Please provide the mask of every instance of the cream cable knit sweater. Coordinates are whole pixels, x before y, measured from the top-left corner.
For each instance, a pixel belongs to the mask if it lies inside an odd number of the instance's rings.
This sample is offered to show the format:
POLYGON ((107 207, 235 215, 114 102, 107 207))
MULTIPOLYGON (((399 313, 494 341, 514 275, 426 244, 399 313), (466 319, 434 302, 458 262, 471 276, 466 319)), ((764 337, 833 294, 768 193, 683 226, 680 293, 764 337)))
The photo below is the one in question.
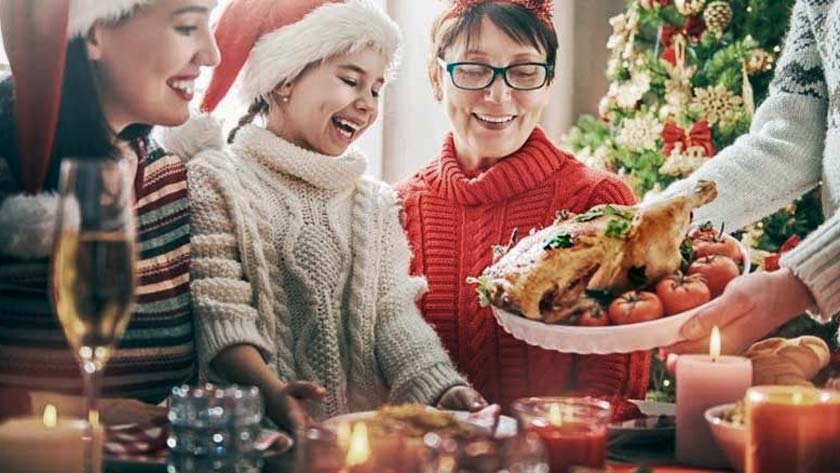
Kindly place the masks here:
POLYGON ((823 318, 840 313, 840 171, 840 39, 840 0, 798 0, 793 11, 792 23, 768 98, 757 110, 750 133, 740 138, 688 178, 669 187, 662 196, 669 196, 689 190, 699 178, 716 182, 720 195, 717 200, 695 211, 696 221, 726 222, 728 228, 733 229, 755 222, 777 210, 822 182, 826 222, 793 251, 783 257, 780 264, 791 269, 812 291, 823 318))
POLYGON ((415 402, 432 403, 450 387, 468 383, 455 370, 433 330, 422 320, 414 301, 425 289, 425 280, 409 277, 409 248, 398 218, 395 194, 387 185, 361 176, 367 162, 362 154, 351 151, 336 159, 301 149, 252 124, 241 129, 234 144, 226 151, 210 149, 199 152, 188 163, 189 189, 193 206, 193 243, 192 285, 200 365, 213 378, 208 363, 224 348, 238 344, 253 344, 284 381, 305 380, 318 382, 328 390, 328 398, 313 416, 320 417, 376 408, 383 403, 415 402))

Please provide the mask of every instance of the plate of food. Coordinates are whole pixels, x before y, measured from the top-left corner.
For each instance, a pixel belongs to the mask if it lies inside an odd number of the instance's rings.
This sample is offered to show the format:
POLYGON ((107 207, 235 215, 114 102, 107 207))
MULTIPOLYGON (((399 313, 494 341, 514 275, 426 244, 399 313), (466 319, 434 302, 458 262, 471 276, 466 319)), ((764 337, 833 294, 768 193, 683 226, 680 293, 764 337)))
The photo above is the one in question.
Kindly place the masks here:
POLYGON ((637 406, 643 415, 643 417, 612 423, 609 428, 609 442, 611 447, 622 445, 656 444, 669 442, 673 441, 675 434, 676 406, 672 403, 645 401, 635 401, 629 401, 637 406))
POLYGON ((726 456, 732 467, 737 471, 743 471, 746 438, 745 419, 745 402, 741 400, 736 403, 724 404, 710 408, 705 412, 704 416, 717 443, 726 456))
POLYGON ((399 434, 411 437, 422 438, 426 433, 433 432, 445 436, 463 439, 480 436, 510 437, 517 433, 517 422, 511 417, 500 415, 499 405, 491 405, 481 411, 472 413, 465 411, 446 411, 419 404, 406 404, 394 406, 385 406, 375 411, 363 411, 331 417, 322 423, 325 428, 336 431, 342 424, 349 424, 357 422, 366 422, 372 435, 386 435, 399 434))
POLYGON ((719 296, 727 284, 750 270, 750 255, 740 242, 707 224, 694 227, 690 225, 693 210, 713 200, 718 195, 714 183, 702 180, 692 192, 658 202, 636 206, 601 205, 579 215, 561 211, 553 224, 518 241, 514 234, 509 245, 496 250, 494 261, 474 282, 482 304, 491 306, 498 323, 514 337, 536 346, 557 351, 584 354, 624 353, 666 346, 680 340, 679 328, 709 301, 719 296))

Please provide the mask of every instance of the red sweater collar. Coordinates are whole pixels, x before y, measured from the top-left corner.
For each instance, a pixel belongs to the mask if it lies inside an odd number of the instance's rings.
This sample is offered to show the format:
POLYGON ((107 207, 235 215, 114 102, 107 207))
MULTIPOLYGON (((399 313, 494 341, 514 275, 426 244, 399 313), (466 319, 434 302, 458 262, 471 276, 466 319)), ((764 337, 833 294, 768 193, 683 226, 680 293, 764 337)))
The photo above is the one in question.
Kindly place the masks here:
POLYGON ((470 206, 485 204, 502 201, 543 184, 545 180, 563 166, 570 156, 555 147, 545 135, 542 129, 537 126, 520 149, 497 163, 487 170, 475 176, 468 175, 457 163, 453 137, 451 133, 446 138, 438 160, 427 168, 426 178, 432 190, 445 199, 454 203, 470 206))

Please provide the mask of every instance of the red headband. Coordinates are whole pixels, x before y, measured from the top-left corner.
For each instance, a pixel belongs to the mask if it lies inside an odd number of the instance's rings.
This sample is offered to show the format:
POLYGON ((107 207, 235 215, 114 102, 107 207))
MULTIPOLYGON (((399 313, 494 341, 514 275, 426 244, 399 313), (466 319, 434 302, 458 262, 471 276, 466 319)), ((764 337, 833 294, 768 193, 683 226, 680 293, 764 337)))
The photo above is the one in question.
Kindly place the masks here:
POLYGON ((553 8, 553 0, 450 0, 451 5, 448 17, 461 16, 477 6, 481 4, 495 2, 504 2, 518 5, 530 11, 541 21, 546 25, 553 28, 552 14, 553 8))

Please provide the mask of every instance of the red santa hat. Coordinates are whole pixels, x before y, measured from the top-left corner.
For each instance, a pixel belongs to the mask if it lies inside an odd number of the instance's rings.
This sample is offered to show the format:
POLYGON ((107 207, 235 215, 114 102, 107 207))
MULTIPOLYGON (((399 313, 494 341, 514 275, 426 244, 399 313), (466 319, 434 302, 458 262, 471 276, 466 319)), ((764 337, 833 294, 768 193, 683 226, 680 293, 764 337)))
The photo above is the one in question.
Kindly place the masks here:
POLYGON ((68 38, 84 35, 97 20, 117 20, 142 5, 155 0, 0 0, 0 22, 2 26, 3 40, 11 68, 15 87, 15 125, 17 145, 21 161, 21 181, 25 191, 34 194, 41 189, 48 169, 58 118, 68 38))
POLYGON ((399 28, 386 14, 368 0, 233 0, 222 14, 214 32, 222 58, 220 65, 215 69, 201 106, 202 111, 211 113, 227 94, 239 75, 239 99, 249 105, 259 98, 265 99, 278 84, 294 80, 311 63, 370 46, 384 53, 394 64, 400 40, 399 28))

